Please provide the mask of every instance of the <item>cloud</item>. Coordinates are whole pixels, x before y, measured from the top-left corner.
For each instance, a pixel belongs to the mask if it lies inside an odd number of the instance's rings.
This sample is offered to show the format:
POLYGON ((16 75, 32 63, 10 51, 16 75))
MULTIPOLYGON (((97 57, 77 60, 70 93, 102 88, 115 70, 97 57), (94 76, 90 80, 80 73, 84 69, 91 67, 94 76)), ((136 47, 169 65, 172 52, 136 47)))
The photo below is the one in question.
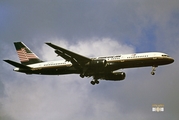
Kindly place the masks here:
MULTIPOLYGON (((67 49, 85 56, 90 57, 106 56, 122 54, 127 53, 134 53, 134 49, 133 46, 128 45, 120 43, 120 42, 110 38, 93 38, 84 40, 80 40, 73 44, 72 44, 69 42, 66 41, 68 40, 62 39, 53 38, 49 40, 52 43, 58 45, 67 49)), ((54 49, 49 47, 48 45, 43 45, 42 50, 43 51, 41 55, 45 60, 60 59, 58 58, 60 57, 56 58, 56 53, 54 53, 54 49)))

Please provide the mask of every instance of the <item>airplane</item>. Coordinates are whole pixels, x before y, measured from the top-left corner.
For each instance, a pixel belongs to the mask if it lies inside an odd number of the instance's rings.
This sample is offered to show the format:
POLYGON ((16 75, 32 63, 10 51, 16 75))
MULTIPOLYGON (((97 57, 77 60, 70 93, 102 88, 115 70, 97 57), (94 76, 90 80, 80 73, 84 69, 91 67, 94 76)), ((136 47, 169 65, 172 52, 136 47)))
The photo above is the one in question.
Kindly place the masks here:
POLYGON ((173 63, 174 59, 166 54, 161 52, 148 52, 142 53, 124 54, 108 56, 100 57, 89 58, 84 56, 68 50, 54 44, 50 43, 45 43, 49 46, 53 48, 55 53, 59 56, 60 56, 66 60, 54 61, 43 61, 34 53, 22 42, 14 42, 15 47, 17 51, 17 53, 21 63, 16 62, 11 60, 3 60, 6 62, 16 67, 16 68, 12 69, 17 72, 20 72, 28 74, 50 75, 56 75, 75 74, 79 74, 81 78, 88 77, 93 77, 93 80, 90 82, 92 85, 99 84, 99 80, 119 81, 124 80, 126 76, 125 72, 120 71, 120 72, 116 70, 128 68, 143 67, 147 67, 151 66, 152 68, 151 74, 154 75, 156 70, 156 67, 173 63))

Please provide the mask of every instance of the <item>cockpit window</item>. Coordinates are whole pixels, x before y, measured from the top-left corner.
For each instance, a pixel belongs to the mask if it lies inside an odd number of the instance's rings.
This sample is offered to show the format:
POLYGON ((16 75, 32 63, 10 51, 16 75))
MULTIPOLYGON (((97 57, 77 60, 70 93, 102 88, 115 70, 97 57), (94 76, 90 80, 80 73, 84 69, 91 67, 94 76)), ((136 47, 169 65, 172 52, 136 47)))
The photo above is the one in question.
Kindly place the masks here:
POLYGON ((164 57, 170 57, 167 55, 161 55, 164 57))

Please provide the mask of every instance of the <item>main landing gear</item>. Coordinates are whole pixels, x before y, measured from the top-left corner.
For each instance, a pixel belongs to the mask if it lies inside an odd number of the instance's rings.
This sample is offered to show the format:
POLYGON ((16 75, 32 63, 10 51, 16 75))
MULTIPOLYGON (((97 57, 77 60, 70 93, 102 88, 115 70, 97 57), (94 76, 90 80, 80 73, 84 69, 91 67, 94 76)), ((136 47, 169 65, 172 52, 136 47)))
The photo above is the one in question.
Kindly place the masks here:
POLYGON ((95 79, 90 82, 92 85, 99 84, 99 83, 98 79, 95 79))
POLYGON ((156 67, 158 66, 152 66, 152 70, 151 74, 154 75, 155 75, 156 67))
MULTIPOLYGON (((90 82, 92 85, 99 84, 99 80, 95 77, 95 79, 93 76, 93 80, 90 82)), ((87 76, 84 76, 84 74, 80 74, 81 79, 82 78, 87 77, 87 76)), ((90 76, 88 76, 88 77, 89 77, 90 76)))
POLYGON ((80 77, 83 78, 85 77, 84 74, 80 74, 80 77))

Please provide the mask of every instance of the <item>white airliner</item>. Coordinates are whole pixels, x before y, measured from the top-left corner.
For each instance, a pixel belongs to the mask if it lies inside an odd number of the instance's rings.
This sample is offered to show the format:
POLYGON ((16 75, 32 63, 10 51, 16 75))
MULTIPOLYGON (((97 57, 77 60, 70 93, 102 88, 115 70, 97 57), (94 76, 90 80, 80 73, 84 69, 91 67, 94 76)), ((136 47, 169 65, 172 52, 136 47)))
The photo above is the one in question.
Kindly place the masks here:
POLYGON ((155 73, 155 68, 161 65, 164 65, 169 64, 174 62, 174 59, 168 56, 167 54, 159 52, 133 53, 135 54, 125 54, 109 56, 102 57, 90 58, 83 56, 68 50, 58 46, 51 43, 46 43, 46 44, 55 49, 55 53, 65 59, 64 61, 51 61, 45 62, 39 59, 24 43, 20 42, 14 42, 15 48, 16 46, 17 53, 21 62, 22 63, 18 63, 14 61, 10 60, 3 60, 6 62, 16 67, 16 68, 12 69, 15 71, 24 73, 29 74, 53 75, 74 74, 80 74, 80 77, 84 78, 85 77, 93 77, 93 80, 91 82, 92 85, 98 84, 99 80, 103 80, 116 81, 124 80, 126 75, 124 72, 114 72, 117 70, 127 68, 144 67, 151 66, 152 70, 151 74, 154 75, 155 73))

